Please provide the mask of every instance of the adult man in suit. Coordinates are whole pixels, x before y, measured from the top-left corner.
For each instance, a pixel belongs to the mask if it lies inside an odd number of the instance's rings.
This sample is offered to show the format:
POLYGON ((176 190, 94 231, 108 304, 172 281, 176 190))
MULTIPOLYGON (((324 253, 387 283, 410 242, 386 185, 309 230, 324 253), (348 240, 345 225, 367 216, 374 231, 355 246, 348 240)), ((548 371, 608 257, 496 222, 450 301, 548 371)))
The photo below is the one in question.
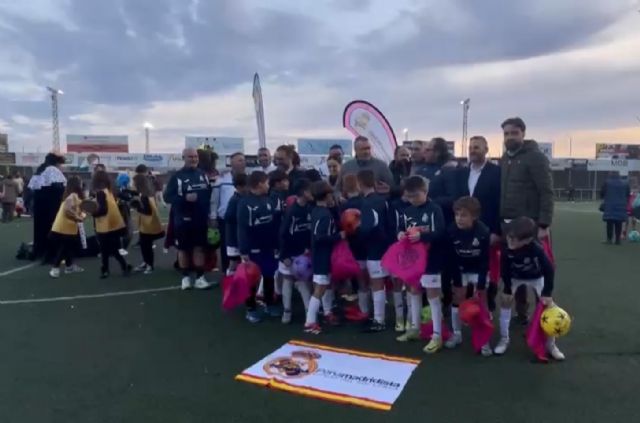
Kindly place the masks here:
POLYGON ((468 196, 475 197, 480 203, 482 208, 480 219, 489 229, 491 233, 490 268, 494 271, 490 272, 490 283, 487 287, 487 299, 490 310, 494 310, 498 284, 499 274, 496 270, 500 268, 500 237, 501 231, 500 208, 500 194, 501 168, 487 159, 488 145, 486 138, 482 136, 472 136, 469 142, 469 166, 460 168, 457 175, 457 189, 459 197, 468 196))

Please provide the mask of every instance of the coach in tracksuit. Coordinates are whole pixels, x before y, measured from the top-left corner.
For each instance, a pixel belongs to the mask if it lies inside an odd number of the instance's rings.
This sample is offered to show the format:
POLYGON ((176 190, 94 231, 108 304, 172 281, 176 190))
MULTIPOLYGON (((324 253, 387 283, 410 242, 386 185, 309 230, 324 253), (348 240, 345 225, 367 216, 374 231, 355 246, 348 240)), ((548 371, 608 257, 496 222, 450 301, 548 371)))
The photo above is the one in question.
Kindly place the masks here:
POLYGON ((183 151, 184 167, 175 173, 169 181, 164 196, 164 200, 172 205, 173 219, 173 225, 175 233, 175 243, 178 250, 178 258, 182 276, 182 290, 191 288, 191 265, 193 264, 196 275, 195 288, 204 289, 211 287, 204 277, 204 253, 203 248, 207 246, 207 238, 208 220, 211 191, 208 178, 202 171, 197 168, 198 162, 198 155, 196 149, 188 148, 183 151))

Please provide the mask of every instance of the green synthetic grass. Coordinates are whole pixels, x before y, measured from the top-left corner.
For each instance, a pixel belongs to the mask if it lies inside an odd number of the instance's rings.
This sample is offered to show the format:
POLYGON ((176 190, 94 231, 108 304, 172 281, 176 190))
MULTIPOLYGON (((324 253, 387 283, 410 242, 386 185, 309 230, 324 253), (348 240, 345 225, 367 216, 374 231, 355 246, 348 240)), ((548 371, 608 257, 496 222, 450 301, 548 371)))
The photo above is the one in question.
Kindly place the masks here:
MULTIPOLYGON (((391 331, 381 334, 361 334, 356 327, 346 326, 314 338, 301 334, 302 316, 299 308, 293 325, 285 327, 275 320, 252 326, 245 322, 241 311, 225 315, 220 309, 220 289, 204 292, 172 291, 125 296, 42 303, 0 305, 0 422, 339 422, 356 421, 379 422, 550 422, 633 421, 637 419, 637 391, 640 381, 640 351, 637 267, 640 245, 606 246, 601 244, 604 228, 594 204, 560 204, 554 226, 554 241, 558 270, 554 299, 573 316, 572 333, 558 342, 569 359, 564 363, 546 365, 532 364, 521 335, 525 330, 514 325, 510 350, 505 357, 484 359, 473 355, 468 343, 461 349, 427 357, 421 354, 422 344, 397 344, 391 331), (423 359, 390 413, 324 402, 234 381, 234 376, 290 339, 305 339, 330 345, 415 357, 423 359)), ((161 245, 155 250, 159 268, 153 276, 112 277, 105 281, 99 280, 97 259, 81 261, 87 273, 51 280, 41 265, 0 278, 0 301, 67 296, 153 288, 178 285, 180 277, 172 269, 173 254, 164 256, 161 245)), ((30 223, 24 220, 10 225, 0 225, 0 273, 27 263, 13 260, 18 242, 29 237, 30 223)), ((137 263, 140 253, 133 249, 130 262, 137 263)))

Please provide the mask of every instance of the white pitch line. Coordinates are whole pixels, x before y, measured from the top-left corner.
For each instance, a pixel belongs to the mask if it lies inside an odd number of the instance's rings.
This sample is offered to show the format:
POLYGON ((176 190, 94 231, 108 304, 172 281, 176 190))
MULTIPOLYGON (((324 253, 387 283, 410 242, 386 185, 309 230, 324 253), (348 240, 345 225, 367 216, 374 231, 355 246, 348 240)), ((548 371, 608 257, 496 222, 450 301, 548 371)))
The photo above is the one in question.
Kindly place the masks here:
POLYGON ((180 286, 168 286, 166 287, 140 290, 124 291, 96 294, 71 296, 44 298, 14 300, 0 300, 0 305, 24 304, 35 303, 44 303, 51 302, 70 301, 88 299, 102 298, 118 296, 122 296, 167 291, 176 290, 180 288, 180 286))
POLYGON ((31 263, 26 265, 15 268, 2 272, 0 272, 0 277, 7 276, 14 273, 34 267, 38 264, 36 263, 31 263))

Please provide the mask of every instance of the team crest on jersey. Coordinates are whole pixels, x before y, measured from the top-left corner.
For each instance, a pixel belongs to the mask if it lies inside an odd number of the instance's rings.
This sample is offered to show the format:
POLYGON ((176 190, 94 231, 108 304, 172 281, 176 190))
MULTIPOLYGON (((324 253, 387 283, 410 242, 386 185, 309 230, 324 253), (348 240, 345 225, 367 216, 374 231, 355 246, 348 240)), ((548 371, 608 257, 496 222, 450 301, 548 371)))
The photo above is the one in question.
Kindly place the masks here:
POLYGON ((524 264, 528 264, 526 265, 530 264, 531 260, 529 257, 525 257, 524 260, 524 264))
POLYGON ((476 238, 474 238, 472 244, 472 246, 477 247, 479 246, 479 240, 476 238))
POLYGON ((427 213, 425 213, 423 214, 421 219, 423 223, 427 223, 428 219, 428 217, 427 213))

